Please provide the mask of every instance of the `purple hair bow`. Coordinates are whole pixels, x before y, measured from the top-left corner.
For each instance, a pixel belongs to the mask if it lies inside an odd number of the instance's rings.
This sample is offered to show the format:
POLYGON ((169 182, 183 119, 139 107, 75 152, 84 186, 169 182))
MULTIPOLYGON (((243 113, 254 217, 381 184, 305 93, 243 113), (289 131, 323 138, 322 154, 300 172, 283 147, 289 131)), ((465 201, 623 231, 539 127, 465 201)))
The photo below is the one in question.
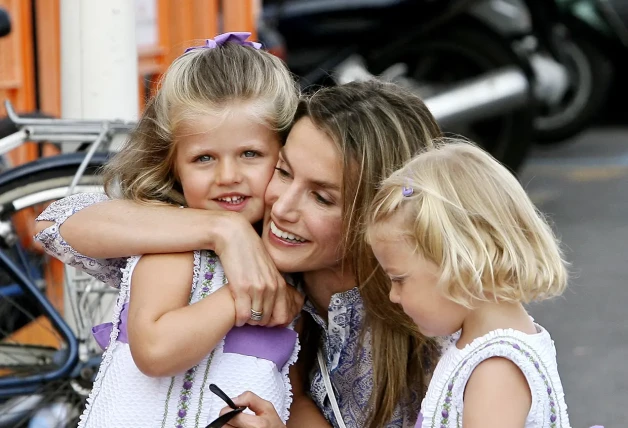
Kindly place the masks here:
POLYGON ((226 43, 230 42, 235 43, 242 46, 247 46, 251 47, 255 49, 261 49, 262 44, 257 42, 247 41, 247 39, 251 36, 251 32, 228 32, 219 35, 212 39, 206 39, 205 45, 199 46, 190 47, 185 50, 186 53, 192 50, 201 49, 212 49, 217 47, 222 46, 226 43))

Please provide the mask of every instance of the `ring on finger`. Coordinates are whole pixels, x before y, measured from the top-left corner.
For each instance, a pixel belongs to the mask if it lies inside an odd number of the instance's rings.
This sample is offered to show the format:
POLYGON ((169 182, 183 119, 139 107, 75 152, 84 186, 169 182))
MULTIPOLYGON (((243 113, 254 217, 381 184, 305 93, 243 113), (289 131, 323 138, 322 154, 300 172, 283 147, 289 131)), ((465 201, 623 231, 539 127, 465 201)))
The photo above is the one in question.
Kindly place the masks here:
POLYGON ((251 314, 250 319, 254 321, 261 321, 263 317, 263 311, 257 311, 253 309, 251 309, 251 314))

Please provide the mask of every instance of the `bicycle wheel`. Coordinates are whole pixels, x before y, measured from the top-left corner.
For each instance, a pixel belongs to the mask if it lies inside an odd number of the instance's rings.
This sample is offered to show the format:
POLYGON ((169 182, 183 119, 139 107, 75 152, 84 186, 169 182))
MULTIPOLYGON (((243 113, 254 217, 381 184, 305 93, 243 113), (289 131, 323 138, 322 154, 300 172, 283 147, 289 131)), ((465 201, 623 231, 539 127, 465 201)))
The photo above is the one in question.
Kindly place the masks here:
MULTIPOLYGON (((45 418, 50 426, 68 427, 76 426, 100 359, 100 353, 89 335, 89 327, 109 317, 110 308, 103 308, 103 314, 94 308, 103 300, 102 296, 113 291, 94 280, 88 280, 83 288, 68 284, 61 263, 48 257, 32 242, 31 226, 35 217, 51 202, 66 196, 75 173, 85 154, 70 154, 40 159, 0 174, 0 221, 17 231, 20 239, 7 239, 7 233, 3 237, 6 250, 2 250, 35 286, 30 290, 6 272, 0 272, 0 312, 4 315, 0 320, 0 427, 28 426, 30 420, 45 418), (36 302, 42 295, 73 328, 72 337, 66 341, 50 321, 54 317, 36 302), (79 349, 79 359, 68 366, 68 355, 72 340, 79 349), (65 363, 67 370, 60 375, 53 376, 65 363)), ((102 181, 97 172, 107 159, 107 154, 98 154, 93 159, 75 188, 75 192, 102 191, 102 181)))

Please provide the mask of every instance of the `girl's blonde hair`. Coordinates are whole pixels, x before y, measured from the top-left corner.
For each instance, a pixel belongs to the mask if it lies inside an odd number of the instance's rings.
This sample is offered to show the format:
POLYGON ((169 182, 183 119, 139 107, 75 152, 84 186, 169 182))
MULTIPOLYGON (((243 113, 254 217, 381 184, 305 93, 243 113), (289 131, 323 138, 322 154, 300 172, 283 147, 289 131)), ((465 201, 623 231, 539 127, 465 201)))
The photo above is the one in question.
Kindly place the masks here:
POLYGON ((420 401, 426 390, 425 375, 431 362, 436 358, 432 342, 421 335, 412 321, 399 307, 388 300, 388 278, 379 265, 364 237, 364 224, 378 185, 386 177, 411 159, 413 155, 442 134, 434 118, 420 98, 393 84, 373 80, 366 82, 358 82, 322 89, 301 101, 297 110, 295 121, 303 117, 309 118, 317 128, 326 133, 337 145, 343 164, 342 196, 344 268, 355 275, 365 307, 366 315, 362 333, 370 332, 373 361, 373 388, 369 404, 370 410, 363 427, 379 428, 389 423, 395 410, 401 408, 409 418, 416 418, 420 401))
POLYGON ((472 309, 479 301, 524 302, 539 301, 560 295, 564 291, 567 281, 567 269, 558 241, 544 217, 536 208, 516 178, 488 153, 464 140, 441 140, 421 153, 383 182, 374 202, 369 221, 369 227, 389 220, 394 215, 403 222, 401 233, 416 249, 417 253, 439 266, 441 273, 440 287, 445 296, 459 304, 472 309))
POLYGON ((136 128, 125 146, 104 168, 105 191, 110 196, 145 202, 156 202, 185 205, 185 201, 173 167, 175 151, 174 137, 178 126, 184 121, 193 120, 200 115, 212 115, 222 117, 236 113, 232 110, 244 106, 263 124, 279 132, 285 131, 291 124, 298 100, 298 91, 294 78, 281 60, 267 52, 229 42, 214 48, 198 48, 185 53, 172 63, 163 77, 156 95, 148 103, 136 128))

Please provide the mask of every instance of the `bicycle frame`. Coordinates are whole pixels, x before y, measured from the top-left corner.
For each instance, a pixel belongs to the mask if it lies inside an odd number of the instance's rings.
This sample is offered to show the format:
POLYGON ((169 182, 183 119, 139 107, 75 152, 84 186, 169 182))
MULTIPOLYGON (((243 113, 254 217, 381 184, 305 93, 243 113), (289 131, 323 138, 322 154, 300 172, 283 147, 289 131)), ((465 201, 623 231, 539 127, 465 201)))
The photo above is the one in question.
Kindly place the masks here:
MULTIPOLYGON (((128 133, 136 124, 127 121, 47 119, 20 118, 7 100, 5 104, 9 119, 17 126, 19 131, 0 140, 0 156, 28 141, 39 142, 74 142, 78 144, 93 143, 87 153, 73 153, 44 158, 8 170, 0 174, 0 184, 11 183, 14 179, 38 172, 67 168, 77 170, 73 181, 65 194, 51 193, 46 195, 52 200, 61 198, 74 191, 86 168, 91 165, 102 165, 108 157, 108 153, 96 153, 98 147, 109 149, 109 145, 115 135, 128 133)), ((0 378, 0 400, 36 392, 40 387, 53 381, 67 378, 85 365, 91 364, 95 359, 91 358, 87 361, 81 361, 81 337, 76 335, 68 323, 55 308, 22 265, 25 260, 15 263, 4 250, 0 248, 0 270, 4 270, 12 280, 14 291, 31 298, 43 316, 47 318, 65 344, 59 351, 53 351, 55 366, 46 372, 26 375, 11 375, 0 378), (56 357, 62 357, 57 362, 56 357)), ((22 208, 15 203, 0 206, 0 225, 10 223, 12 213, 22 208)), ((10 241, 6 235, 7 230, 0 230, 0 240, 10 241)))
POLYGON ((37 304, 44 314, 48 318, 67 344, 65 349, 66 355, 64 363, 57 369, 51 372, 25 377, 14 377, 0 378, 0 398, 5 398, 17 395, 25 394, 34 392, 40 384, 62 378, 70 373, 74 368, 78 361, 78 342, 73 332, 53 306, 32 281, 30 281, 14 262, 2 251, 0 251, 0 268, 6 271, 10 277, 26 291, 30 296, 34 298, 37 304))
POLYGON ((8 99, 5 103, 8 118, 18 127, 19 131, 0 140, 0 156, 28 141, 39 142, 49 142, 47 141, 81 144, 87 142, 98 142, 99 138, 110 141, 113 135, 121 133, 127 133, 135 127, 135 122, 116 120, 89 120, 21 118, 17 115, 8 99))

